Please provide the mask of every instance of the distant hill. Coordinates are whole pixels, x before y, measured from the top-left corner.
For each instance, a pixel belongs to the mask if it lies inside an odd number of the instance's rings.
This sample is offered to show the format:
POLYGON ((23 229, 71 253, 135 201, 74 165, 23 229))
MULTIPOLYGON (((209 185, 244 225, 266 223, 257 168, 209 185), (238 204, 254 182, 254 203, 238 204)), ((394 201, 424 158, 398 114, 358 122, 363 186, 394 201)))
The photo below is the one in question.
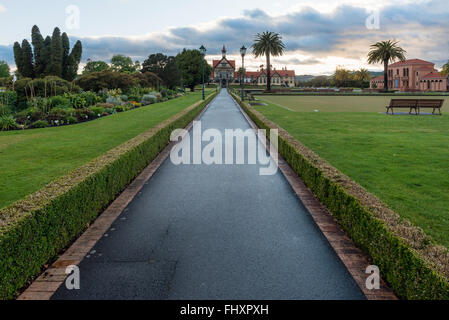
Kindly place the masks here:
POLYGON ((295 80, 301 82, 306 82, 311 80, 315 78, 317 76, 309 75, 300 75, 295 77, 295 80))
POLYGON ((376 72, 370 71, 371 76, 374 77, 382 76, 384 73, 382 72, 376 72))

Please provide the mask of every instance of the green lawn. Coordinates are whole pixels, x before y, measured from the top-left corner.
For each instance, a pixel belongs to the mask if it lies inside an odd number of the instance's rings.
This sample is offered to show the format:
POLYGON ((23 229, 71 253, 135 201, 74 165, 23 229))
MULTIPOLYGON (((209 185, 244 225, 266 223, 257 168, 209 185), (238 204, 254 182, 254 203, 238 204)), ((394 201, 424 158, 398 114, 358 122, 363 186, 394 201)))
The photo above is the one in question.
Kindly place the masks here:
POLYGON ((0 209, 38 190, 57 178, 82 165, 167 119, 201 99, 201 92, 194 92, 184 97, 110 116, 93 121, 70 126, 20 131, 0 132, 0 209))
MULTIPOLYGON (((255 96, 258 98, 291 111, 306 112, 313 112, 317 110, 320 112, 386 112, 386 106, 389 105, 391 99, 407 99, 407 96, 363 96, 359 97, 355 96, 255 96)), ((438 96, 434 97, 430 96, 414 96, 410 99, 445 99, 446 101, 443 110, 445 109, 449 112, 449 97, 438 96)), ((408 112, 408 110, 401 109, 400 112, 408 112)), ((428 108, 422 112, 429 112, 428 108)))
MULTIPOLYGON (((256 106, 266 117, 277 123, 296 138, 340 170, 377 196, 402 216, 423 229, 439 243, 449 248, 449 116, 388 116, 379 112, 384 111, 382 107, 389 98, 379 97, 281 97, 265 96, 259 98, 267 102, 269 106, 256 106), (315 109, 332 112, 313 112, 315 109)), ((447 101, 442 113, 449 106, 447 101)))

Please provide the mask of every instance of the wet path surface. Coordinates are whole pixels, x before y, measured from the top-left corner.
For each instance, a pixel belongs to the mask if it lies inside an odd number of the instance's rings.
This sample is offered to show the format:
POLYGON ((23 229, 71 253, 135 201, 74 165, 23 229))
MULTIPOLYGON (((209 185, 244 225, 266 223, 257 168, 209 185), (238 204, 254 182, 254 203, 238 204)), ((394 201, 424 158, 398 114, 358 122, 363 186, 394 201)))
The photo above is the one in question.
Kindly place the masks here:
MULTIPOLYGON (((63 285, 52 298, 55 299, 238 299, 364 299, 364 295, 351 277, 281 173, 271 176, 259 176, 259 165, 174 165, 168 158, 138 195, 80 265, 81 290, 67 291, 63 285)), ((219 130, 240 128, 247 131, 250 127, 230 96, 224 90, 213 102, 201 119, 203 129, 214 128, 219 130)))

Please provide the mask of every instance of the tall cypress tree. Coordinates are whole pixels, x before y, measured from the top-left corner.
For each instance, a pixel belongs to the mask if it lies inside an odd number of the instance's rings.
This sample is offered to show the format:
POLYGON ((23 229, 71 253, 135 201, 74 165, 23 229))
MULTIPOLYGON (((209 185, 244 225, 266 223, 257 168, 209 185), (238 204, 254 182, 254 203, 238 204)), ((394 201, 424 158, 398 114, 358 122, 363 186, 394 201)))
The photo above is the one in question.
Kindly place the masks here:
POLYGON ((44 46, 42 52, 42 60, 43 62, 44 60, 45 68, 42 73, 41 76, 44 77, 51 74, 51 69, 50 71, 51 64, 50 66, 51 54, 51 44, 52 40, 50 36, 47 36, 44 41, 44 46))
POLYGON ((44 44, 44 39, 40 32, 39 28, 35 25, 32 29, 32 44, 34 49, 35 71, 35 75, 36 77, 40 77, 44 74, 46 66, 46 62, 43 58, 44 44))
POLYGON ((25 39, 24 39, 22 43, 22 71, 20 71, 21 75, 25 77, 34 78, 34 68, 33 55, 32 48, 29 42, 25 39))
POLYGON ((14 53, 14 57, 17 69, 20 74, 22 74, 23 68, 23 67, 22 48, 18 42, 15 42, 14 45, 13 49, 14 53))
POLYGON ((70 42, 68 37, 66 33, 64 32, 62 35, 63 58, 62 61, 62 78, 67 80, 67 78, 69 70, 69 62, 70 46, 70 42))
POLYGON ((77 41, 74 47, 73 48, 71 53, 68 58, 68 63, 67 74, 65 78, 65 80, 72 81, 74 80, 77 74, 80 61, 81 61, 82 53, 82 45, 81 41, 77 41))
POLYGON ((50 74, 55 76, 62 77, 63 50, 62 40, 61 33, 59 28, 55 28, 51 39, 51 53, 50 66, 49 70, 50 74))

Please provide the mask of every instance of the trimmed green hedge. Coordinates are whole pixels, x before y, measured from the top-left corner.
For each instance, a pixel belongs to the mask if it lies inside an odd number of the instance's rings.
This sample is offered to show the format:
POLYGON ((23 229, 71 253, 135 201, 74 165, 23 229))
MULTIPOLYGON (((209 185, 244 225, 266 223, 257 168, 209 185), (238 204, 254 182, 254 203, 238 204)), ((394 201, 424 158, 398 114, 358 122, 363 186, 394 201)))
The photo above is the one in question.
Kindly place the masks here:
MULTIPOLYGON (((362 205, 362 201, 351 195, 337 182, 327 176, 314 161, 311 161, 288 141, 294 138, 288 137, 285 131, 280 130, 279 141, 279 152, 323 204, 330 210, 341 226, 354 242, 358 246, 371 257, 373 263, 379 267, 384 278, 390 285, 399 297, 412 300, 449 300, 449 283, 447 278, 439 272, 417 252, 407 245, 403 239, 389 230, 387 223, 375 217, 366 206, 362 205)), ((233 95, 235 99, 259 128, 266 129, 268 138, 272 128, 279 129, 272 124, 267 124, 267 120, 258 112, 250 106, 240 101, 239 97, 233 95)))
POLYGON ((14 297, 19 289, 23 287, 30 278, 39 274, 43 265, 53 258, 86 228, 86 224, 90 223, 95 220, 99 213, 109 205, 124 189, 166 146, 169 142, 171 133, 174 129, 186 127, 205 107, 217 94, 212 94, 204 101, 191 106, 163 123, 110 151, 86 165, 57 180, 38 192, 0 211, 0 299, 10 299, 14 297))

